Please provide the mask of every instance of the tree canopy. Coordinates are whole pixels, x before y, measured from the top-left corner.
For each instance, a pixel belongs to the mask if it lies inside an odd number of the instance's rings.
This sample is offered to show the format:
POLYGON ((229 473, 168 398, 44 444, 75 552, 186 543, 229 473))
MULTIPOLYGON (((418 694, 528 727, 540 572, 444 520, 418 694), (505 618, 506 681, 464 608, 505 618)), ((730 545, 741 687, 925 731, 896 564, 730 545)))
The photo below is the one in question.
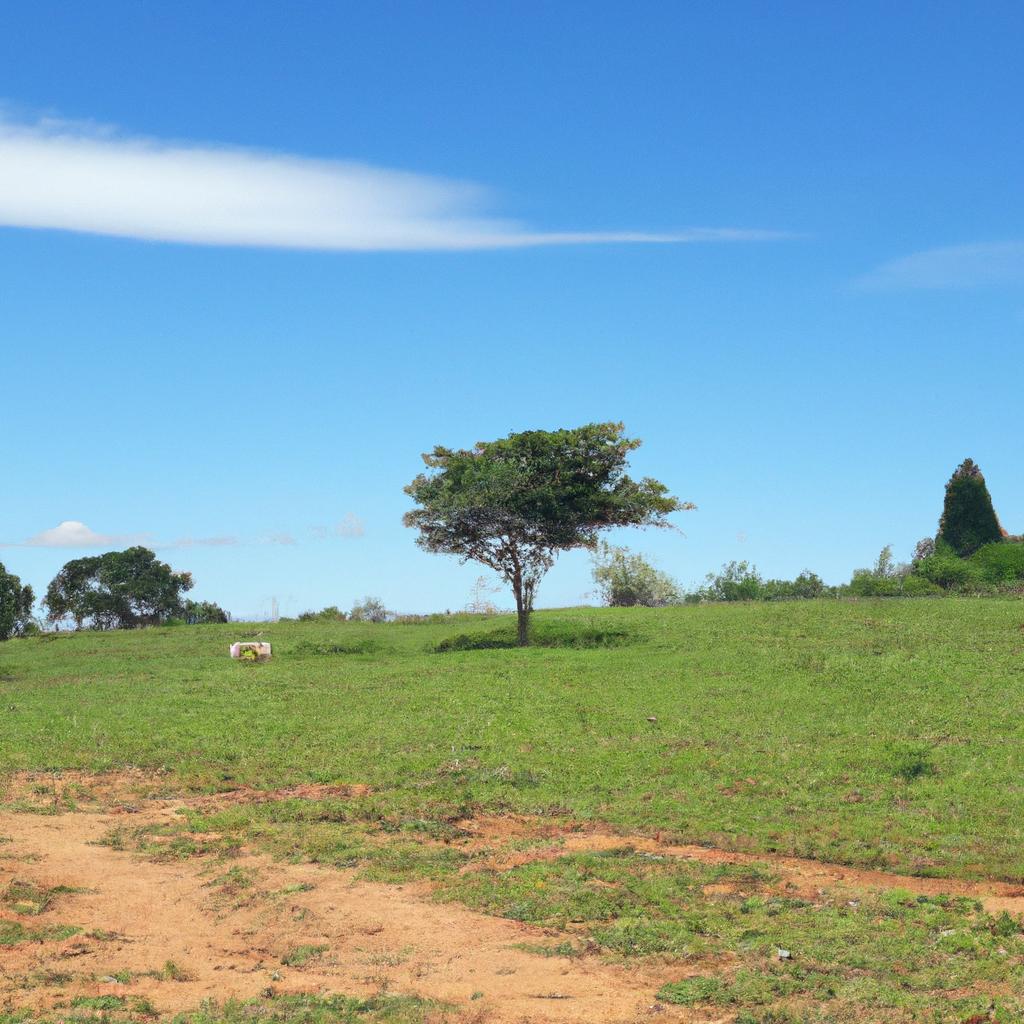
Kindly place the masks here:
POLYGON ((127 549, 73 560, 66 563, 48 587, 44 602, 50 620, 56 622, 69 617, 79 629, 86 625, 98 629, 127 628, 158 624, 183 613, 182 594, 193 587, 191 573, 175 573, 168 564, 157 560, 155 553, 145 547, 135 546, 127 549))
POLYGON ((0 562, 0 641, 6 640, 13 636, 21 635, 32 620, 32 607, 34 600, 34 594, 31 586, 22 584, 18 576, 8 573, 4 565, 0 562))
POLYGON ((1001 540, 1004 534, 994 509, 991 497, 980 469, 972 459, 966 459, 955 471, 946 486, 943 512, 940 520, 937 542, 948 545, 959 557, 967 557, 986 544, 1001 540))
POLYGON ((405 489, 418 507, 405 514, 404 524, 419 530, 417 544, 427 551, 450 554, 489 566, 512 586, 519 619, 519 644, 528 642, 528 621, 539 582, 561 552, 579 547, 594 549, 601 531, 624 526, 666 526, 669 513, 695 507, 670 495, 665 485, 648 477, 636 482, 626 474, 628 455, 642 443, 626 437, 622 423, 597 423, 571 429, 514 433, 497 441, 479 442, 471 449, 457 450, 438 446, 422 457, 429 471, 418 475, 405 489))

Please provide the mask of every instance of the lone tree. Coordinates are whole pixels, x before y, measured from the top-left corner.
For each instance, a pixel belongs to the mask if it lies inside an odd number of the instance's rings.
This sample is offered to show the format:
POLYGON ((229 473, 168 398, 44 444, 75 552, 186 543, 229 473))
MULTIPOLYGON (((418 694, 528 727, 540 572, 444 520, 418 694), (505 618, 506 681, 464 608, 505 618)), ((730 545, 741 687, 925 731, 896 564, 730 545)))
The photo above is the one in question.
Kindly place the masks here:
POLYGON ((404 525, 419 529, 417 544, 426 550, 478 561, 501 575, 512 587, 518 616, 518 645, 527 646, 529 619, 538 585, 561 551, 582 547, 594 550, 601 530, 627 526, 667 526, 668 514, 696 507, 669 495, 665 485, 648 477, 637 482, 626 475, 627 456, 642 443, 624 436, 622 423, 601 423, 566 430, 522 432, 463 451, 439 447, 422 457, 430 471, 418 476, 404 489, 419 507, 405 513, 404 525))
POLYGON ((73 560, 66 563, 48 587, 44 602, 51 622, 70 617, 79 630, 87 623, 95 629, 129 628, 158 624, 183 613, 182 594, 192 588, 193 581, 190 573, 175 573, 168 564, 158 561, 154 553, 145 547, 135 546, 122 551, 73 560))
POLYGON ((34 596, 31 586, 22 584, 18 576, 8 573, 4 565, 0 562, 0 642, 22 634, 31 621, 34 596))
POLYGON ((959 557, 967 557, 984 545, 1001 540, 1004 534, 994 509, 992 501, 980 468, 970 459, 966 459, 955 471, 946 486, 943 512, 940 520, 937 541, 947 543, 959 557))

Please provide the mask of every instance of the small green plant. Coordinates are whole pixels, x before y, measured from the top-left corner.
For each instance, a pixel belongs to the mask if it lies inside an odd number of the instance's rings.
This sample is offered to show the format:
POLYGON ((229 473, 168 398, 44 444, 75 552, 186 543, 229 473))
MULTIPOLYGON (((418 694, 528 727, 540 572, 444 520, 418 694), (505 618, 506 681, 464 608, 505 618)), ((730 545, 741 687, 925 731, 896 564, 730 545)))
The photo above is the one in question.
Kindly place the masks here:
POLYGON ((295 967, 303 967, 312 960, 321 956, 330 947, 323 945, 303 944, 292 949, 281 958, 281 963, 286 966, 295 967))

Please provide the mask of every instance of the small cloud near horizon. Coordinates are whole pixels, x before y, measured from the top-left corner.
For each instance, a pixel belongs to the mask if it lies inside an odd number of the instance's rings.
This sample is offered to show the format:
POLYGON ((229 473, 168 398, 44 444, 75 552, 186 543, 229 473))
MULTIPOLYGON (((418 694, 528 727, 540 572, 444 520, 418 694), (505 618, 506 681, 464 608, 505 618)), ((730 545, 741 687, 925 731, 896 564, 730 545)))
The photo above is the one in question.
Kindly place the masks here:
POLYGON ((294 546, 297 542, 291 534, 286 532, 277 532, 266 535, 261 539, 261 543, 272 545, 294 546))
POLYGON ((126 136, 109 127, 50 118, 18 124, 0 106, 0 226, 53 229, 135 239, 201 245, 336 251, 457 251, 574 244, 726 242, 763 241, 792 237, 784 232, 738 227, 690 227, 673 231, 545 231, 486 213, 490 191, 478 184, 347 161, 252 150, 219 143, 201 144, 126 136))
POLYGON ((1024 241, 1005 241, 959 245, 927 249, 883 264, 874 270, 856 279, 853 285, 864 290, 915 289, 962 289, 1020 283, 1024 283, 1024 241))
POLYGON ((240 542, 236 536, 214 536, 205 538, 184 537, 166 545, 160 547, 171 548, 212 547, 237 546, 240 542))
POLYGON ((56 527, 42 531, 24 541, 19 545, 7 545, 14 546, 60 548, 85 548, 109 546, 113 545, 147 543, 151 536, 147 534, 133 534, 123 535, 101 534, 94 531, 85 524, 79 521, 68 520, 60 523, 56 527))
POLYGON ((354 538, 359 538, 365 535, 365 524, 358 516, 350 512, 341 520, 332 526, 316 526, 311 528, 311 532, 316 539, 324 540, 336 537, 349 539, 354 538))

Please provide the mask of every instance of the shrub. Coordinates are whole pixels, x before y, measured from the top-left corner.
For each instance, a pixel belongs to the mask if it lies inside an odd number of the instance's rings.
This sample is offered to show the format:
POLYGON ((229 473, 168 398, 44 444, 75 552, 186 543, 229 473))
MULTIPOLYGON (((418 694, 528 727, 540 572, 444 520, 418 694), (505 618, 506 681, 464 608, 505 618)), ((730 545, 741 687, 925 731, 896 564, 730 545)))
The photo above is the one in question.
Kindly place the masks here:
POLYGON ((366 597, 363 602, 354 604, 348 616, 350 621, 378 623, 387 622, 395 617, 395 613, 387 609, 380 599, 372 597, 366 597))
POLYGON ((745 561, 733 561, 724 565, 718 574, 709 573, 705 579, 705 585, 696 592, 698 599, 704 601, 737 601, 762 599, 764 582, 756 568, 745 561))
POLYGON ((920 561, 915 567, 915 574, 945 590, 971 589, 981 578, 979 571, 969 562, 956 556, 947 549, 938 552, 920 561))
POLYGON ((319 611, 308 610, 301 613, 298 617, 298 621, 346 621, 347 615, 336 606, 328 606, 319 611))
POLYGON ((978 466, 970 459, 966 459, 957 469, 946 486, 943 512, 940 520, 938 540, 947 543, 958 556, 967 557, 983 546, 1002 539, 1003 533, 997 517, 983 476, 978 466))
POLYGON ((997 542, 983 546, 970 556, 969 563, 980 579, 993 585, 1018 583, 1024 580, 1024 543, 997 542))
POLYGON ((724 565, 718 574, 708 574, 704 585, 685 597, 687 603, 714 601, 728 601, 813 599, 828 596, 836 596, 838 589, 827 585, 816 573, 805 569, 793 580, 763 579, 756 568, 745 561, 739 562, 734 561, 724 565))
POLYGON ((628 547, 617 547, 603 542, 594 554, 592 574, 603 601, 607 605, 617 607, 641 606, 656 607, 681 603, 681 592, 679 586, 671 576, 656 569, 641 555, 632 553, 628 547))
POLYGON ((184 603, 180 617, 188 625, 215 623, 226 623, 230 621, 230 615, 216 603, 207 601, 199 602, 189 599, 184 603))
MULTIPOLYGON (((530 642, 535 647, 588 649, 618 647, 635 641, 634 635, 625 630, 593 627, 580 628, 574 624, 545 622, 536 626, 530 642)), ((517 633, 513 626, 509 626, 477 634, 461 634, 444 639, 436 645, 435 652, 442 653, 462 651, 514 648, 518 646, 517 633)))

